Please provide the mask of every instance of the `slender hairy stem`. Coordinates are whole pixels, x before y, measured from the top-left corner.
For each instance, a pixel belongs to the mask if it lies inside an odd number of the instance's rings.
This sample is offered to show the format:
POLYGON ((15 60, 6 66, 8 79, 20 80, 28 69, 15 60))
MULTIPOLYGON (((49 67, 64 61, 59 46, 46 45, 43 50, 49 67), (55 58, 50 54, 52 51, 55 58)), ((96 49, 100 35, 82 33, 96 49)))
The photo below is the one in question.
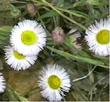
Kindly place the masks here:
POLYGON ((73 12, 72 11, 61 8, 59 8, 57 7, 58 10, 62 11, 75 16, 78 17, 85 18, 86 19, 90 19, 86 16, 84 16, 77 13, 73 12))
POLYGON ((49 3, 45 0, 42 0, 42 2, 51 8, 64 18, 73 23, 77 25, 83 29, 86 30, 86 29, 87 28, 82 25, 76 22, 75 20, 71 19, 65 15, 56 8, 49 3))
POLYGON ((95 66, 88 74, 80 78, 78 78, 72 81, 72 82, 76 82, 84 79, 90 76, 95 69, 97 67, 95 66))

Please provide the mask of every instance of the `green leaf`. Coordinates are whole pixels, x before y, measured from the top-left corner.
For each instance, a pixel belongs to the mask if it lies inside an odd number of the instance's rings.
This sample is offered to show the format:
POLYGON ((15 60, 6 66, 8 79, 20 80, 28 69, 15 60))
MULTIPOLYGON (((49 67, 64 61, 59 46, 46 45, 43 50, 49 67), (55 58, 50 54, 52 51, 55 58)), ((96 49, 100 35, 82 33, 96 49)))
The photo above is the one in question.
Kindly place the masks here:
POLYGON ((64 0, 59 0, 58 4, 56 5, 59 7, 65 6, 64 5, 64 0))
MULTIPOLYGON (((44 14, 40 16, 40 20, 41 19, 53 17, 58 15, 55 11, 51 10, 52 11, 47 12, 44 14)), ((38 19, 39 19, 39 18, 38 17, 38 19)))
POLYGON ((79 62, 83 62, 91 64, 98 66, 105 67, 103 68, 108 68, 108 66, 105 66, 103 62, 99 60, 88 58, 83 56, 82 58, 82 56, 70 54, 70 53, 59 50, 56 49, 48 46, 46 47, 53 52, 54 52, 68 59, 70 59, 75 60, 79 62))
POLYGON ((10 101, 15 101, 26 102, 30 102, 28 100, 20 95, 18 94, 20 93, 18 93, 10 87, 8 85, 8 91, 7 89, 9 98, 10 101))
POLYGON ((9 43, 9 40, 12 27, 10 26, 4 26, 0 27, 0 48, 2 48, 9 43))
POLYGON ((58 9, 69 14, 73 15, 74 16, 83 18, 88 19, 90 17, 88 15, 82 12, 74 10, 68 10, 64 8, 56 8, 58 9))
POLYGON ((107 4, 107 1, 105 0, 87 0, 86 2, 90 4, 90 5, 94 5, 98 6, 107 4))
POLYGON ((0 31, 9 32, 11 32, 12 27, 10 26, 2 26, 1 28, 0 26, 0 31))
POLYGON ((12 17, 16 18, 20 16, 21 12, 20 10, 13 5, 10 5, 10 11, 12 12, 10 12, 12 16, 12 17))

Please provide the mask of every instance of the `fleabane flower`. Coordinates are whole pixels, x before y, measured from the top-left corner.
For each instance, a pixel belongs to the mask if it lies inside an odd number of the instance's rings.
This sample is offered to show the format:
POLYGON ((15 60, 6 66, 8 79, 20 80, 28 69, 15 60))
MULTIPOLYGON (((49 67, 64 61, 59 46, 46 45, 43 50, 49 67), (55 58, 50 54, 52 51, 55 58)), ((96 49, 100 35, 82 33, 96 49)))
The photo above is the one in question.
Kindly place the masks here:
POLYGON ((6 87, 6 85, 4 77, 3 78, 2 73, 0 73, 0 93, 3 93, 6 87))
POLYGON ((7 46, 5 50, 5 55, 6 63, 10 65, 13 69, 18 70, 23 70, 27 69, 32 65, 36 62, 34 61, 38 58, 35 56, 25 56, 22 54, 13 49, 12 47, 8 46, 7 46))
POLYGON ((55 101, 62 100, 65 95, 64 92, 69 92, 71 85, 69 76, 65 70, 65 68, 64 70, 61 66, 54 64, 56 65, 48 65, 44 68, 43 69, 40 74, 39 79, 39 85, 42 90, 41 93, 43 97, 48 99, 50 101, 55 101))
POLYGON ((89 47, 90 47, 90 51, 91 50, 97 55, 102 56, 106 56, 110 55, 110 19, 106 19, 104 20, 100 20, 100 22, 96 22, 95 24, 90 26, 86 31, 86 35, 87 34, 85 38, 87 42, 89 47))
POLYGON ((18 23, 18 25, 14 26, 13 30, 12 28, 12 33, 10 39, 11 44, 14 49, 20 53, 22 53, 24 55, 37 55, 43 48, 46 44, 46 33, 42 26, 35 21, 33 20, 25 20, 23 21, 18 23))

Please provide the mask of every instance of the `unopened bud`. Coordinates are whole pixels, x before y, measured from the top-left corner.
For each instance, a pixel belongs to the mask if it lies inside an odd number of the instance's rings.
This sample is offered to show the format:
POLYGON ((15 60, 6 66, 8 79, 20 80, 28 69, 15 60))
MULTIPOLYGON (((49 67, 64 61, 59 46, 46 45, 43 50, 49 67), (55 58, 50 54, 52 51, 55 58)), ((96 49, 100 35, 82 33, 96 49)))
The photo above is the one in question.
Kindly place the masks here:
POLYGON ((66 43, 67 41, 69 45, 73 46, 78 49, 82 49, 82 45, 81 47, 82 42, 82 38, 80 32, 76 29, 71 29, 68 33, 69 36, 68 37, 66 43))
POLYGON ((52 33, 52 37, 54 41, 54 43, 59 45, 64 43, 65 41, 66 36, 63 29, 60 27, 56 27, 52 33))
POLYGON ((33 3, 29 3, 26 5, 26 9, 28 13, 29 13, 31 17, 34 17, 36 15, 37 11, 37 6, 33 3))

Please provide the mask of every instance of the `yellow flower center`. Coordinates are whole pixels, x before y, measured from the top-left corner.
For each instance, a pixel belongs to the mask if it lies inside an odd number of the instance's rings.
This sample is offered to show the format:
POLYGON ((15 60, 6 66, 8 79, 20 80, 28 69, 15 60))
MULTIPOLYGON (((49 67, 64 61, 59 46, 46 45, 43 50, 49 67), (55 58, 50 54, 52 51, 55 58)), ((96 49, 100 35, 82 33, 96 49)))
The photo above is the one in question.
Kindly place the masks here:
POLYGON ((36 44, 34 43, 38 43, 38 36, 32 31, 26 30, 28 31, 24 31, 21 36, 21 41, 22 39, 23 44, 30 46, 36 44))
POLYGON ((97 34, 96 38, 98 42, 99 43, 103 45, 109 44, 110 42, 110 31, 108 30, 102 30, 97 34))
POLYGON ((53 89, 59 89, 61 86, 61 80, 58 76, 54 75, 53 75, 49 77, 48 82, 49 86, 53 89))
POLYGON ((26 58, 27 57, 21 54, 16 51, 14 51, 14 55, 18 60, 22 60, 26 58))

